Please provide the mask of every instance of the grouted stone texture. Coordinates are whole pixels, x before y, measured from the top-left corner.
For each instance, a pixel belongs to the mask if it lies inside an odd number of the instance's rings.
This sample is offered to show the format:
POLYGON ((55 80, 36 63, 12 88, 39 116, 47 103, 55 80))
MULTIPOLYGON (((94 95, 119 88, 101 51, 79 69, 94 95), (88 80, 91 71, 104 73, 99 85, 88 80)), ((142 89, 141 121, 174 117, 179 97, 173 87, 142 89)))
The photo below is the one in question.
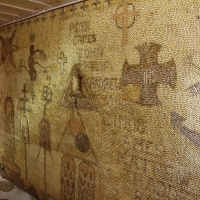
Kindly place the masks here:
POLYGON ((88 1, 79 3, 25 20, 0 29, 1 50, 0 65, 0 161, 9 176, 15 184, 23 188, 37 199, 69 200, 131 200, 168 199, 172 200, 195 199, 200 199, 199 177, 200 165, 200 111, 200 58, 199 46, 200 24, 199 1, 173 0, 140 0, 128 1, 114 0, 88 1))

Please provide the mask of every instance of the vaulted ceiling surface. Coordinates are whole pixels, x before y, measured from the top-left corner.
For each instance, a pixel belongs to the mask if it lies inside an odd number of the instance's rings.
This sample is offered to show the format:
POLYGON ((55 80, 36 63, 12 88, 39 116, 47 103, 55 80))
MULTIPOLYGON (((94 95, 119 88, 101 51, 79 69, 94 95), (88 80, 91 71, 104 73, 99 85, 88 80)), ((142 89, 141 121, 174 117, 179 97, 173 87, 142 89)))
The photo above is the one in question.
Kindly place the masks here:
POLYGON ((43 12, 49 11, 57 8, 60 7, 72 4, 78 2, 77 0, 0 0, 0 27, 27 17, 35 15, 40 14, 43 12))

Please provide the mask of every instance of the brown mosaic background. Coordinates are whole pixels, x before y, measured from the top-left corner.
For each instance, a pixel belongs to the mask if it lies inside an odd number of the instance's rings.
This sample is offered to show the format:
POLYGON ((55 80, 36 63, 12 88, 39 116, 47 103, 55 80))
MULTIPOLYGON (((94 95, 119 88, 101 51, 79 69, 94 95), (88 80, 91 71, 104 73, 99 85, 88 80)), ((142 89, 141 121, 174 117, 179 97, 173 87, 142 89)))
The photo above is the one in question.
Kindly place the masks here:
POLYGON ((4 27, 0 29, 1 52, 0 73, 0 151, 1 163, 15 183, 29 192, 39 199, 72 200, 133 200, 168 199, 172 200, 195 199, 200 199, 199 179, 200 164, 199 160, 200 154, 200 95, 200 55, 199 48, 200 24, 199 1, 151 0, 137 0, 133 1, 109 0, 87 1, 70 6, 4 27))

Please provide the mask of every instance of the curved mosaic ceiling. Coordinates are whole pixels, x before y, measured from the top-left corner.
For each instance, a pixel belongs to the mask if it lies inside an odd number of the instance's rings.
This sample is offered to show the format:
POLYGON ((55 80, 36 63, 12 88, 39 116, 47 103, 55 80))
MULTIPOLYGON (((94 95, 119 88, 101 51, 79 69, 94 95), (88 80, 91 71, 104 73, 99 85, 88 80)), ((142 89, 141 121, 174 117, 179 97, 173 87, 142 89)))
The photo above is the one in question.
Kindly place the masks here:
POLYGON ((14 0, 16 1, 10 0, 0 0, 0 27, 3 26, 7 25, 14 22, 19 21, 22 19, 34 16, 41 13, 53 10, 60 7, 75 3, 80 1, 82 0, 14 0))

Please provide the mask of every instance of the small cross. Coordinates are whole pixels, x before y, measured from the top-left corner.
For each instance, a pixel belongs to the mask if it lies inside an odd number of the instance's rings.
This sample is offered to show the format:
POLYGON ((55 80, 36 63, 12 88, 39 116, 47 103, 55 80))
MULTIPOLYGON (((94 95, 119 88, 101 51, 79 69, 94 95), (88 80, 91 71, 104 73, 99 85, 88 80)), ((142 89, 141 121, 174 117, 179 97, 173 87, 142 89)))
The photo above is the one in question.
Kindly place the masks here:
POLYGON ((106 3, 110 4, 112 0, 105 0, 105 2, 108 2, 106 3))
POLYGON ((101 3, 101 2, 97 0, 95 2, 94 1, 92 5, 96 5, 94 6, 97 7, 99 3, 100 5, 101 3))
POLYGON ((52 15, 50 17, 52 20, 57 16, 52 12, 52 15))
POLYGON ((39 19, 36 17, 34 21, 35 23, 39 22, 39 19))
POLYGON ((84 1, 82 6, 80 6, 80 10, 81 8, 84 12, 86 9, 87 7, 88 9, 88 5, 84 3, 86 2, 84 1))
POLYGON ((46 19, 47 19, 43 13, 43 17, 41 19, 44 23, 46 19))
POLYGON ((122 29, 122 44, 127 44, 128 42, 128 28, 130 28, 133 24, 135 20, 135 17, 138 16, 138 12, 134 9, 134 7, 132 3, 128 3, 125 1, 123 1, 123 4, 117 8, 116 13, 113 18, 115 21, 116 19, 116 24, 118 28, 122 29), (130 10, 130 7, 132 7, 132 10, 130 10))
POLYGON ((20 24, 22 27, 24 24, 23 19, 20 24))
POLYGON ((64 52, 62 52, 61 51, 60 56, 57 60, 60 64, 60 68, 61 74, 64 74, 64 64, 67 63, 67 57, 64 57, 64 52))
POLYGON ((73 4, 70 10, 70 12, 73 12, 74 14, 75 10, 77 10, 77 9, 73 4))
POLYGON ((60 16, 62 16, 63 19, 64 15, 66 15, 66 13, 64 8, 63 6, 62 13, 61 11, 60 16))
POLYGON ((32 22, 28 19, 27 23, 26 23, 29 27, 29 24, 32 22))

